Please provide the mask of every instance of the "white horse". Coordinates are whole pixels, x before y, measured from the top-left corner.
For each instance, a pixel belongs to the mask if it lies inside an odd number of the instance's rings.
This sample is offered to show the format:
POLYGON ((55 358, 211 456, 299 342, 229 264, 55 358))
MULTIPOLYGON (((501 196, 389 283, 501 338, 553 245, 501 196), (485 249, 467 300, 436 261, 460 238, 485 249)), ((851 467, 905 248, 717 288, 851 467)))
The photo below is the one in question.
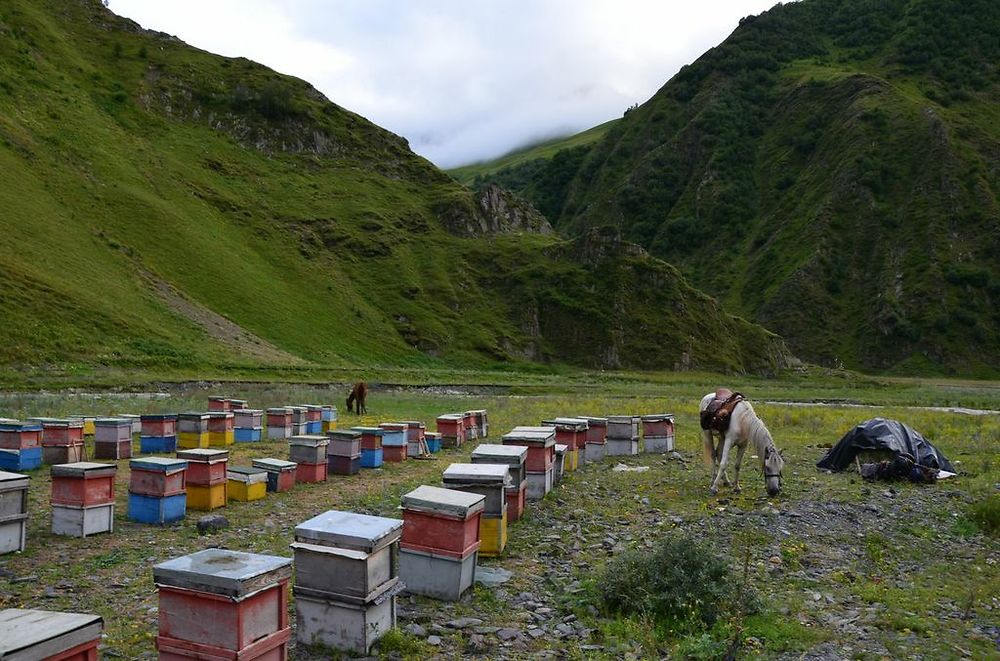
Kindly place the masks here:
MULTIPOLYGON (((739 480, 742 458, 749 442, 753 444, 755 452, 760 459, 767 492, 771 496, 777 496, 781 490, 781 478, 784 462, 779 450, 775 447, 772 436, 749 402, 744 399, 736 404, 732 411, 728 429, 725 435, 711 430, 703 430, 705 464, 713 470, 714 479, 710 488, 711 495, 717 494, 719 481, 722 480, 726 486, 731 486, 726 472, 730 449, 735 445, 737 449, 735 464, 735 478, 732 485, 735 492, 740 492, 739 480)), ((710 393, 701 400, 699 413, 704 412, 717 393, 710 393)))

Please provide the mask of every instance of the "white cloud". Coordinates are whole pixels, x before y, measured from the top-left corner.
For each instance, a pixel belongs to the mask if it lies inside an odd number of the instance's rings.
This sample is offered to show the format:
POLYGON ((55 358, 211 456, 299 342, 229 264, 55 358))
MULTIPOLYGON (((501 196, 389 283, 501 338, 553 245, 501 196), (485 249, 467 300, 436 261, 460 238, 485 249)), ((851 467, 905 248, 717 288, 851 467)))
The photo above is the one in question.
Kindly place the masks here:
POLYGON ((330 99, 409 139, 413 149, 441 166, 448 167, 501 154, 535 139, 581 130, 621 115, 626 106, 646 100, 681 67, 724 39, 745 15, 759 13, 774 4, 774 0, 702 0, 698 2, 669 2, 662 0, 175 0, 110 0, 111 9, 149 28, 170 33, 199 48, 229 56, 243 56, 309 81, 330 99))

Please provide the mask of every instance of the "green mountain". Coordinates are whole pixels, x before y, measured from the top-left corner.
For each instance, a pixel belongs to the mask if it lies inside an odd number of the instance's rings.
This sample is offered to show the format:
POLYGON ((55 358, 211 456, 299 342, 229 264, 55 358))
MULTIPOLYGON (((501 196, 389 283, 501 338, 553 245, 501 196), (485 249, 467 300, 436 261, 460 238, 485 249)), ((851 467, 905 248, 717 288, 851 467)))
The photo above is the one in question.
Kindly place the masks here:
POLYGON ((340 368, 386 365, 487 368, 512 361, 557 361, 586 366, 662 368, 677 365, 734 370, 770 370, 788 358, 780 338, 722 311, 716 302, 691 288, 672 268, 610 235, 563 242, 533 208, 494 186, 474 194, 410 151, 405 141, 329 101, 308 84, 245 60, 217 57, 113 15, 97 0, 8 0, 0 6, 0 338, 0 362, 10 373, 73 373, 107 369, 210 376, 224 370, 340 368))
POLYGON ((591 227, 613 226, 654 255, 678 266, 694 285, 718 297, 727 309, 780 333, 797 355, 816 362, 898 373, 997 374, 1000 356, 1000 4, 995 0, 801 0, 743 20, 729 38, 678 73, 646 103, 630 111, 599 141, 515 167, 500 167, 480 181, 502 183, 531 201, 562 232, 574 234, 591 227))

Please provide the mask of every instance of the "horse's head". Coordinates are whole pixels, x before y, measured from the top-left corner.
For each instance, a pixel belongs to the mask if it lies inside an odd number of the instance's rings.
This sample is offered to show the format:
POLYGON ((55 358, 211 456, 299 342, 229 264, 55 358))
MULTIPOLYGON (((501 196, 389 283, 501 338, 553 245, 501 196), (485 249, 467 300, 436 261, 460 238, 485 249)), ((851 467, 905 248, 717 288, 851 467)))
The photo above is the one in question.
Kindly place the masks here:
POLYGON ((781 477, 784 464, 784 460, 779 450, 772 445, 765 449, 763 460, 763 470, 765 478, 766 490, 769 496, 773 497, 779 495, 781 491, 781 477))

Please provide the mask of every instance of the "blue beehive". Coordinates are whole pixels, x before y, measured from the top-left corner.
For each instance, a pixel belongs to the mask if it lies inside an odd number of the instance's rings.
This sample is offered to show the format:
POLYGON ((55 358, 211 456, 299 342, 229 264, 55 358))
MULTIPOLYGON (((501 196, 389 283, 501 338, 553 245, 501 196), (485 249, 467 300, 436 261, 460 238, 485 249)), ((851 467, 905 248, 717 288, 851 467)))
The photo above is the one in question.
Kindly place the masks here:
POLYGON ((262 436, 262 428, 246 428, 236 427, 234 430, 234 438, 236 442, 257 442, 261 440, 262 436))
POLYGON ((436 453, 440 451, 442 446, 441 434, 434 432, 427 432, 425 436, 425 440, 429 452, 436 453))
POLYGON ((17 471, 32 470, 40 467, 42 463, 42 447, 34 447, 17 450, 7 449, 0 449, 0 470, 11 471, 17 471))
POLYGON ((158 497, 129 493, 128 498, 128 518, 137 522, 155 524, 165 524, 175 522, 184 518, 186 513, 186 502, 187 498, 185 493, 170 496, 158 497))
POLYGON ((177 439, 175 434, 170 436, 140 436, 140 452, 148 454, 157 453, 174 453, 176 450, 176 445, 177 439))
POLYGON ((383 451, 381 448, 377 449, 367 449, 361 448, 360 463, 362 468, 377 468, 383 466, 383 451))

